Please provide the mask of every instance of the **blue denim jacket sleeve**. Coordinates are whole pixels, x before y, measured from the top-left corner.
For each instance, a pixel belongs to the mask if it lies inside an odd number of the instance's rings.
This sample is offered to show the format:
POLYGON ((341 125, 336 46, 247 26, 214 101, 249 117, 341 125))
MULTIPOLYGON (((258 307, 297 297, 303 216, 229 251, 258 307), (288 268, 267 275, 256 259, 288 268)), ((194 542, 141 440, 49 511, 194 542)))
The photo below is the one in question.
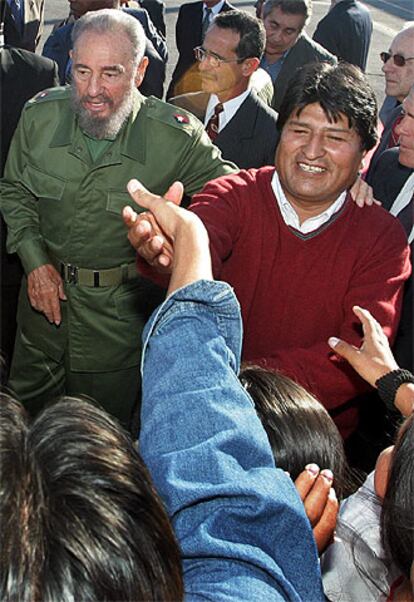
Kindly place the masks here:
POLYGON ((323 599, 318 559, 310 525, 293 484, 283 471, 276 469, 268 439, 256 414, 251 400, 237 379, 242 338, 241 319, 238 303, 230 287, 225 283, 200 281, 174 292, 153 315, 144 332, 142 424, 140 450, 170 516, 182 551, 186 600, 243 601, 303 600, 309 602, 323 599))

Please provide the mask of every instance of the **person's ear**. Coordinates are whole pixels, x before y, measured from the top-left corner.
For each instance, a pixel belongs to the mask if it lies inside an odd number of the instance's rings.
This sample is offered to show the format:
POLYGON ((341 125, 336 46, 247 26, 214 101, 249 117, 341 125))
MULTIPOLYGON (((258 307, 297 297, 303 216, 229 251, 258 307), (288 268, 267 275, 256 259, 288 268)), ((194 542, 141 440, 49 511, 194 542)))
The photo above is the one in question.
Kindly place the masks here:
POLYGON ((138 89, 141 85, 145 75, 149 62, 149 61, 148 57, 144 56, 141 60, 136 69, 135 76, 134 78, 135 84, 138 89))
POLYGON ((250 57, 252 58, 245 59, 242 64, 242 72, 245 77, 249 77, 254 73, 252 72, 256 71, 260 64, 260 60, 259 59, 255 57, 250 57))

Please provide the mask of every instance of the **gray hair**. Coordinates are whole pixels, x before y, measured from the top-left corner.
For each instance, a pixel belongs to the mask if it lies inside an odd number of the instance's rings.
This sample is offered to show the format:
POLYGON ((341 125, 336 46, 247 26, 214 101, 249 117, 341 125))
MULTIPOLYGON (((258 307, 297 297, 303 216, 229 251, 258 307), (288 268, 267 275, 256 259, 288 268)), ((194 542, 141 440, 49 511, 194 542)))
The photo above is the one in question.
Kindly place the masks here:
POLYGON ((265 19, 269 15, 272 10, 279 7, 282 12, 289 14, 297 14, 305 16, 305 25, 311 17, 312 11, 312 0, 267 0, 264 5, 262 9, 262 18, 265 19))
POLYGON ((75 49, 81 36, 85 33, 91 32, 103 35, 108 34, 117 34, 128 39, 131 46, 131 59, 134 65, 138 65, 144 56, 146 41, 146 37, 143 28, 137 19, 122 10, 116 9, 101 9, 103 10, 93 11, 87 13, 75 22, 72 32, 72 36, 73 48, 75 49))

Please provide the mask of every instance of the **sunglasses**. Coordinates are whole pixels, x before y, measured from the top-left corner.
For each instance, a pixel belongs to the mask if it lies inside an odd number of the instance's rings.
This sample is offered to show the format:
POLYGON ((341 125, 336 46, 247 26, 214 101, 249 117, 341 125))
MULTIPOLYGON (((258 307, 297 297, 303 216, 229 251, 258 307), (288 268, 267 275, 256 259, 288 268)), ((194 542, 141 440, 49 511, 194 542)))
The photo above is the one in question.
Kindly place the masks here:
POLYGON ((392 58, 395 65, 399 67, 404 67, 407 61, 414 60, 414 57, 407 57, 407 58, 399 54, 396 54, 392 55, 391 53, 387 52, 380 52, 380 57, 383 63, 387 63, 390 58, 392 58))

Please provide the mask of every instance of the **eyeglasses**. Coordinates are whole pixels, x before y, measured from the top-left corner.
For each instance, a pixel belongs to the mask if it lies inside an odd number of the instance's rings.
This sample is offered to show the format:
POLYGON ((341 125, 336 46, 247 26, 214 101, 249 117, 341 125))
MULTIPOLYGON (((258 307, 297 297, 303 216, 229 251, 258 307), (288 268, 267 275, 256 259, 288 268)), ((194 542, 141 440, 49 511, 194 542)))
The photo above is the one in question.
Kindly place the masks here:
POLYGON ((215 68, 219 67, 223 63, 233 63, 231 62, 240 63, 245 60, 244 58, 228 59, 223 58, 216 54, 210 51, 205 49, 201 46, 194 48, 194 54, 197 61, 202 62, 208 59, 212 67, 215 68))
POLYGON ((407 57, 407 58, 399 54, 396 54, 392 55, 391 53, 387 52, 380 52, 380 57, 383 63, 387 63, 390 58, 392 58, 395 65, 399 67, 404 67, 407 61, 414 60, 414 57, 407 57))

